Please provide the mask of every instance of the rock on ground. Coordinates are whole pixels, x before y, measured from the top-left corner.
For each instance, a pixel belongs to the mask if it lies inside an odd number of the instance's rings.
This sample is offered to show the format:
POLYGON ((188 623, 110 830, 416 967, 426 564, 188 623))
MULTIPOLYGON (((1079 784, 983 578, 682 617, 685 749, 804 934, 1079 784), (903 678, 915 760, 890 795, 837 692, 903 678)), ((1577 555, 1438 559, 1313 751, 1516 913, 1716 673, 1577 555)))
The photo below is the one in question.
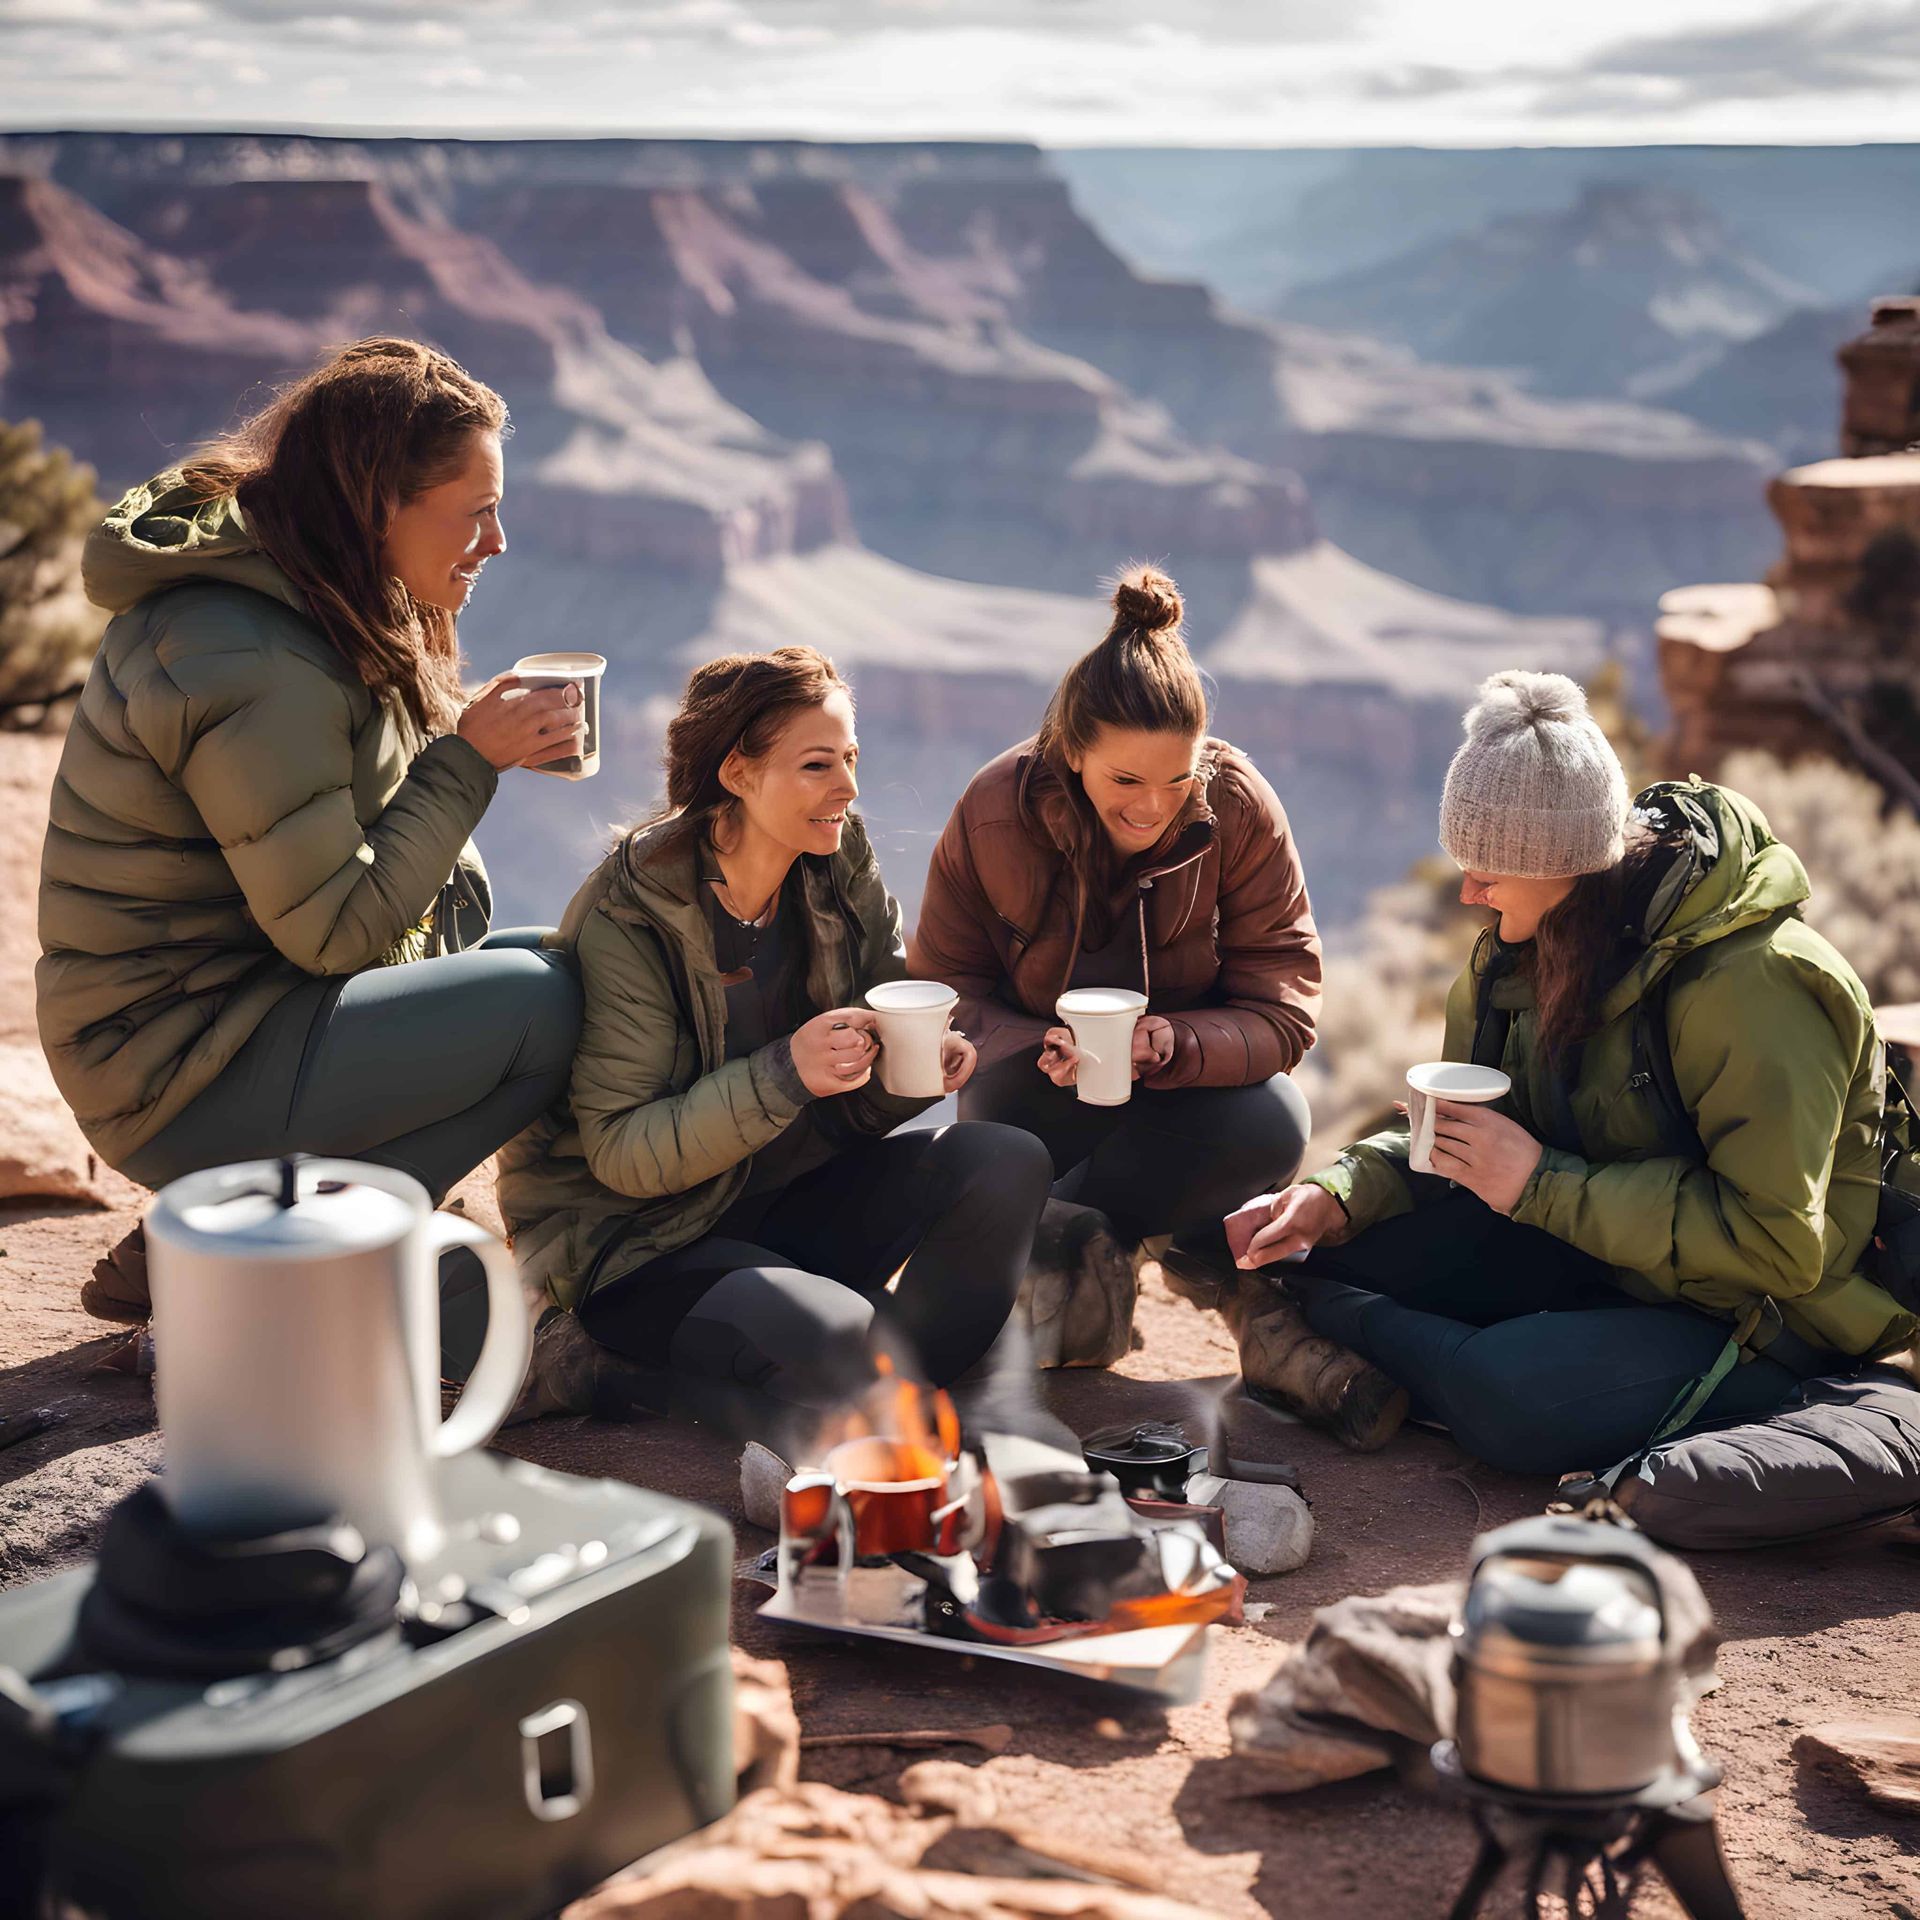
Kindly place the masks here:
POLYGON ((140 1190, 98 1161, 57 1090, 37 1040, 0 1040, 0 1096, 5 1106, 4 1130, 0 1130, 0 1202, 32 1199, 81 1202, 103 1206, 135 1199, 140 1190))
POLYGON ((1905 1715, 1824 1724, 1800 1735, 1793 1749, 1803 1764, 1825 1772, 1886 1810, 1912 1818, 1920 1815, 1920 1717, 1905 1715))
POLYGON ((1220 1507, 1223 1518, 1226 1556, 1236 1569, 1246 1575, 1275 1575, 1294 1571, 1305 1565, 1313 1551, 1314 1523, 1311 1508, 1299 1492, 1287 1486, 1226 1479, 1204 1474, 1189 1482, 1185 1498, 1196 1504, 1220 1507))

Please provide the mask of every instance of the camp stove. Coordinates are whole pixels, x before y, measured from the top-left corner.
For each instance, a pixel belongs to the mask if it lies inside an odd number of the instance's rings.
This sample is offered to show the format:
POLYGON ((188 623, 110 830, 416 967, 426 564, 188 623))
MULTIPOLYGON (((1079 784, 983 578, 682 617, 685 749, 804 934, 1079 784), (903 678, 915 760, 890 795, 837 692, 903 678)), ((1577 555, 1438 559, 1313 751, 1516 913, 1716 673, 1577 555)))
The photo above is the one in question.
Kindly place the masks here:
POLYGON ((1550 1893, 1575 1920, 1625 1920, 1639 1869, 1654 1865, 1691 1920, 1742 1920, 1714 1823, 1713 1791, 1722 1776, 1691 1735, 1687 1710, 1712 1679, 1711 1617, 1691 1573, 1609 1509, 1583 1516, 1547 1515, 1506 1526, 1475 1541, 1466 1598, 1453 1628, 1456 1738, 1436 1744, 1431 1757, 1443 1787, 1467 1800, 1482 1837, 1481 1851, 1449 1920, 1471 1920, 1511 1863, 1524 1866, 1526 1914, 1540 1916, 1550 1893))
POLYGON ((1092 1469, 1080 1455, 1019 1435, 988 1435, 966 1446, 949 1396, 890 1379, 844 1437, 819 1449, 817 1463, 794 1473, 782 1491, 780 1541, 761 1565, 777 1584, 761 1615, 811 1628, 1074 1673, 1180 1702, 1198 1697, 1204 1676, 1205 1629, 1214 1622, 1239 1618, 1245 1583, 1224 1557, 1218 1512, 1156 1497, 1130 1501, 1112 1474, 1092 1469))

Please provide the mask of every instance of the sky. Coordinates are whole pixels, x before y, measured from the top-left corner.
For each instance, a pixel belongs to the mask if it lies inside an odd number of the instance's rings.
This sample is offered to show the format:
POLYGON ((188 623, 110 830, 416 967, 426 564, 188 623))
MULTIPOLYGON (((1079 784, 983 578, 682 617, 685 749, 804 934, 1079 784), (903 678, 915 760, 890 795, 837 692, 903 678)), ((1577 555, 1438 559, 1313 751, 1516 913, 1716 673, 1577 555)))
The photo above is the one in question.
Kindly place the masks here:
POLYGON ((165 0, 0 0, 0 126, 278 126, 456 133, 589 132, 731 136, 1023 138, 1054 145, 1544 144, 1920 140, 1920 0, 1611 0, 1602 8, 1555 0, 824 0, 165 0))

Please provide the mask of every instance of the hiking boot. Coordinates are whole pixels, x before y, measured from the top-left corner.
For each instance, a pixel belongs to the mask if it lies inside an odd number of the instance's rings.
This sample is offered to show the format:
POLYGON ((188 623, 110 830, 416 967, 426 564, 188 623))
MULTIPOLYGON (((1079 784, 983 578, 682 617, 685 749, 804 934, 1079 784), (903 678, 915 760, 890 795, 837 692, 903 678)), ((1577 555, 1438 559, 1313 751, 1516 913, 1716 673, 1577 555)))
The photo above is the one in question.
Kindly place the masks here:
POLYGON ((91 1317, 128 1325, 148 1321, 152 1310, 143 1224, 137 1225, 94 1264, 80 1291, 81 1306, 91 1317))
POLYGON ((1330 1432, 1352 1451, 1369 1452, 1380 1448, 1398 1429, 1408 1413, 1409 1394, 1362 1357, 1311 1330, 1303 1307, 1273 1283, 1249 1275, 1221 1310, 1239 1345, 1243 1382, 1252 1396, 1330 1432))
POLYGON ((549 1307, 536 1328, 527 1378, 503 1426, 519 1425, 552 1414, 584 1415, 611 1421, 633 1421, 653 1416, 659 1409, 659 1375, 593 1340, 572 1312, 549 1307))
POLYGON ((1031 1332, 1034 1365, 1042 1369, 1109 1366, 1131 1350, 1138 1283, 1135 1262, 1102 1212, 1067 1202, 1048 1200, 1039 1223, 1016 1311, 1031 1332))
POLYGON ((1237 1270, 1225 1270, 1169 1241, 1153 1241, 1146 1246, 1162 1250, 1148 1256, 1156 1259, 1164 1282, 1174 1295, 1204 1310, 1223 1311, 1228 1298, 1239 1291, 1244 1275, 1237 1270))

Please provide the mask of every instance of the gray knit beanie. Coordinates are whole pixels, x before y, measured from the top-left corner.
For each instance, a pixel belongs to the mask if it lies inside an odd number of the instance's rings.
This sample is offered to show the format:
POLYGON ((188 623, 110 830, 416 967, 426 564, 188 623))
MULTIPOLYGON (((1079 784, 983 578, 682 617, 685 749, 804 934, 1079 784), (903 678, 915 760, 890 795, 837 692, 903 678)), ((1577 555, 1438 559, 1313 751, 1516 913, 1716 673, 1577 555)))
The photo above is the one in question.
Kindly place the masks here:
POLYGON ((1629 798, 1625 773, 1607 738, 1590 716, 1581 687, 1564 675, 1513 670, 1496 674, 1482 685, 1478 702, 1464 719, 1466 738, 1449 767, 1441 806, 1440 837, 1447 854, 1464 870, 1510 877, 1569 877, 1607 869, 1622 859, 1629 798))

